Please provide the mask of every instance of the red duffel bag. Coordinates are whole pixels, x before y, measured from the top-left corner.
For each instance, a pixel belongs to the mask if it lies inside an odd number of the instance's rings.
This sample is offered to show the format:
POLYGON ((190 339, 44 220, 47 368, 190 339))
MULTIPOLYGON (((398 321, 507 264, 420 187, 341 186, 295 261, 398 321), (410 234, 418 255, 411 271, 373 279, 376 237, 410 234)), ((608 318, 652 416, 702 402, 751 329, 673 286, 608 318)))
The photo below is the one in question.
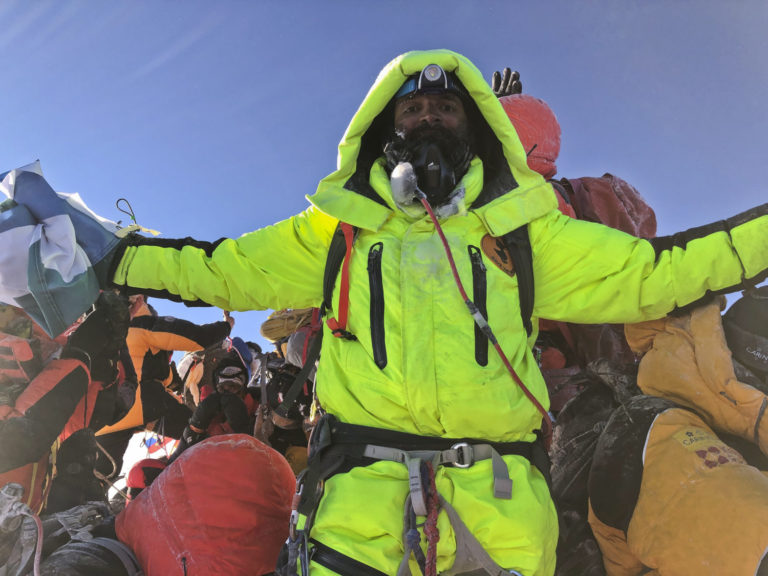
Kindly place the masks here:
POLYGON ((191 447, 161 473, 153 483, 126 506, 116 519, 116 530, 119 539, 133 550, 147 576, 206 575, 251 576, 271 573, 274 569, 280 549, 287 537, 291 503, 295 487, 295 477, 288 463, 279 453, 250 436, 239 434, 213 436, 191 447))

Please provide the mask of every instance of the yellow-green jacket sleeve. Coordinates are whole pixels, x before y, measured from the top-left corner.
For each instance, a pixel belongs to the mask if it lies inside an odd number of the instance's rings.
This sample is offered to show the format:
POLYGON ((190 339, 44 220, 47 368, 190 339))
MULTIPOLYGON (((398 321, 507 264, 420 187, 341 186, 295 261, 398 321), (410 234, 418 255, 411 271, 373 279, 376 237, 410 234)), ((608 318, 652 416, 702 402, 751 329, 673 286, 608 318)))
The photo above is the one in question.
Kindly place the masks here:
POLYGON ((697 304, 710 295, 727 293, 754 285, 765 279, 768 266, 768 203, 729 219, 669 236, 644 240, 602 225, 572 219, 554 211, 531 222, 529 228, 532 246, 535 284, 535 316, 577 323, 630 323, 663 317, 671 312, 697 304))
POLYGON ((213 243, 196 241, 190 238, 168 240, 137 237, 132 240, 119 258, 112 280, 115 285, 135 292, 193 304, 206 304, 233 311, 318 306, 322 300, 323 273, 331 237, 338 222, 311 206, 301 214, 234 239, 222 239, 213 243))

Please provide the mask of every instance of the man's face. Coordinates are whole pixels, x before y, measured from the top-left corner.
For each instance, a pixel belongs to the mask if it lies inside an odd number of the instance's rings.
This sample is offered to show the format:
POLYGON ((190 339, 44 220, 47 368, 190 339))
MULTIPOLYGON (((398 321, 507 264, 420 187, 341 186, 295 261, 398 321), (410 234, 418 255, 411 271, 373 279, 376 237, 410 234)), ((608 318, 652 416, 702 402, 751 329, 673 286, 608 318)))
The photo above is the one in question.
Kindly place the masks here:
POLYGON ((395 103, 394 122, 395 132, 404 138, 415 128, 422 125, 441 126, 449 130, 462 139, 466 139, 468 134, 467 118, 462 101, 457 95, 449 93, 441 94, 416 94, 402 98, 395 103))

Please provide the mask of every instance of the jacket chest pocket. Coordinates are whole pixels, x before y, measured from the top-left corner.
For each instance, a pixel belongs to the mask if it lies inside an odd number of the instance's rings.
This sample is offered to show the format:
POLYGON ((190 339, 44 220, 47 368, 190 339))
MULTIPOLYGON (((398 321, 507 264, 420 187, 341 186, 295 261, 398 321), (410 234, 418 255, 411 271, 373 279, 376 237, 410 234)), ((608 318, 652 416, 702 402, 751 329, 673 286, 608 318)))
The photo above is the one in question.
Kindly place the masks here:
POLYGON ((387 354, 385 342, 385 336, 384 315, 385 307, 382 274, 382 261, 383 245, 380 241, 371 246, 368 255, 367 267, 369 280, 370 298, 370 324, 372 349, 375 363, 381 370, 387 365, 387 354))
MULTIPOLYGON (((472 300, 482 315, 488 320, 487 305, 487 279, 486 274, 487 270, 483 262, 481 249, 475 246, 469 245, 468 249, 472 272, 473 290, 472 300)), ((488 338, 482 331, 479 326, 473 322, 474 326, 475 342, 475 360, 480 365, 485 367, 488 363, 488 338)))

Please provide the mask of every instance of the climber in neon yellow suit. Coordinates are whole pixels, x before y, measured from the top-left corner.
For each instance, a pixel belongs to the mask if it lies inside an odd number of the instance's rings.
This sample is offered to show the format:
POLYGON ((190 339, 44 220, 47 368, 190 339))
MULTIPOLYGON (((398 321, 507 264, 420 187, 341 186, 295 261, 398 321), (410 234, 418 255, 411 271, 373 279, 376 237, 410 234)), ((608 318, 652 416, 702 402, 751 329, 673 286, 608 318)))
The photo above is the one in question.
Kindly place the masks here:
POLYGON ((532 316, 576 323, 624 323, 659 318, 712 292, 736 290, 765 277, 768 266, 768 205, 737 217, 668 238, 638 239, 602 225, 572 219, 560 213, 550 184, 526 165, 526 153, 500 103, 476 67, 466 58, 447 49, 401 54, 382 70, 339 143, 338 169, 321 181, 305 212, 274 225, 215 243, 134 237, 120 247, 112 266, 111 283, 126 290, 206 303, 226 310, 277 309, 321 306, 329 249, 340 221, 352 227, 340 272, 334 275, 316 380, 317 398, 328 417, 315 432, 313 455, 301 497, 314 505, 300 507, 291 534, 300 560, 311 549, 311 574, 401 574, 429 572, 455 575, 481 569, 488 574, 552 575, 558 523, 536 447, 549 399, 531 348, 537 334, 527 332, 517 270, 509 264, 509 233, 521 228, 529 241, 533 275, 532 316), (476 310, 474 318, 460 293, 441 237, 413 185, 413 176, 435 213, 455 263, 456 272, 476 310), (494 338, 526 389, 517 384, 493 346, 494 338), (433 532, 425 537, 422 514, 437 514, 433 532), (494 334, 476 327, 487 319, 494 334))

